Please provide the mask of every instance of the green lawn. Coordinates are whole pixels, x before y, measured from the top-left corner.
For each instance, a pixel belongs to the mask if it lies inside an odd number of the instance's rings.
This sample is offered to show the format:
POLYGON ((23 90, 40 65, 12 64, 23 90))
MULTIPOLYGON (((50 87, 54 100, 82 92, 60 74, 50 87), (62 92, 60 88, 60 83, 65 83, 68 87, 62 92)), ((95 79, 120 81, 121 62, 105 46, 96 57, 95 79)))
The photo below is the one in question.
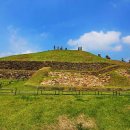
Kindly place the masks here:
MULTIPOLYGON (((60 130, 57 125, 58 124, 62 122, 66 122, 64 123, 65 125, 67 121, 69 122, 74 121, 80 117, 80 115, 85 115, 86 119, 92 121, 88 123, 95 124, 95 126, 91 128, 82 129, 77 126, 80 124, 75 124, 77 129, 78 130, 130 130, 130 115, 129 117, 130 111, 130 96, 116 96, 108 95, 110 96, 104 95, 100 96, 92 95, 85 95, 81 96, 77 95, 46 95, 41 96, 41 95, 36 96, 26 95, 15 95, 17 96, 9 95, 0 95, 0 130, 56 130, 60 130), (61 122, 60 120, 59 122, 59 117, 62 117, 62 119, 60 118, 61 122), (68 117, 68 119, 65 118, 68 117)), ((5 86, 3 87, 8 88, 17 88, 20 90, 24 91, 31 90, 35 90, 34 88, 27 86, 23 86, 26 81, 18 80, 20 81, 13 80, 12 84, 8 85, 9 80, 2 80, 1 78, 0 82, 2 82, 5 86)))
POLYGON ((70 119, 74 119, 80 115, 83 114, 87 117, 91 119, 95 120, 96 127, 92 129, 99 130, 129 130, 130 128, 130 115, 129 117, 130 111, 130 97, 123 97, 101 96, 0 96, 0 130, 44 130, 45 126, 51 126, 57 124, 58 117, 60 116, 64 116, 66 115, 70 119))

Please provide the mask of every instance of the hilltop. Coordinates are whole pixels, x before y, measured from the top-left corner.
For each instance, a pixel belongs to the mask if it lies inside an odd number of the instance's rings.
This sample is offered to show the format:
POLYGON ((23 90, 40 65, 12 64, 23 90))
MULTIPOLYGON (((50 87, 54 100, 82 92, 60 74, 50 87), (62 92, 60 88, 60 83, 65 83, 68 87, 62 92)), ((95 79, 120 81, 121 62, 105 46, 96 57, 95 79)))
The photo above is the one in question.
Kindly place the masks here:
POLYGON ((107 62, 108 60, 97 56, 91 53, 83 51, 71 50, 49 50, 51 51, 47 51, 35 53, 26 54, 16 55, 0 58, 1 61, 28 61, 49 61, 66 62, 77 62, 75 63, 84 62, 84 63, 91 62, 107 62))

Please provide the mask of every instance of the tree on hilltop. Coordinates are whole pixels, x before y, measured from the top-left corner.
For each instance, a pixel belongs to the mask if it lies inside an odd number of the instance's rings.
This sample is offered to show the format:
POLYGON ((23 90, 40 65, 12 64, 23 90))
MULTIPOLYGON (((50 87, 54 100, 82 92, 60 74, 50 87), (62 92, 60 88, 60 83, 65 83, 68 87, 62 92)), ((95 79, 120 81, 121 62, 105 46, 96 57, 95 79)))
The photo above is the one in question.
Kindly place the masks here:
POLYGON ((56 48, 54 44, 54 46, 54 51, 56 48))
POLYGON ((122 58, 121 61, 124 62, 125 62, 124 58, 122 58))
POLYGON ((101 54, 98 54, 99 57, 101 57, 101 54))
POLYGON ((111 59, 109 55, 106 55, 106 59, 111 59))

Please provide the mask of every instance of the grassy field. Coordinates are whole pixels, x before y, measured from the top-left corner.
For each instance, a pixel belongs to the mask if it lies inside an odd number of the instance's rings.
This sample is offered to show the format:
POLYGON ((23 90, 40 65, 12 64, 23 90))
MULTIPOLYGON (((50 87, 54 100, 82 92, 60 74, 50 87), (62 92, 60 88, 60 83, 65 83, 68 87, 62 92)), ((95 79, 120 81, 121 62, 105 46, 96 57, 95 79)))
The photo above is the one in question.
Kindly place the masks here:
POLYGON ((74 125, 77 130, 129 130, 130 128, 130 115, 129 117, 130 111, 130 97, 126 97, 98 96, 0 96, 0 130, 46 130, 44 129, 51 130, 56 129, 63 130, 59 128, 61 127, 64 128, 64 126, 61 126, 63 121, 65 126, 66 125, 72 125, 71 121, 75 121, 77 117, 80 117, 80 115, 84 115, 87 123, 92 125, 81 129, 81 128, 78 127, 78 123, 74 125))
MULTIPOLYGON (((129 117, 130 111, 130 96, 123 96, 101 95, 97 96, 91 95, 81 95, 83 96, 77 95, 43 95, 33 96, 23 94, 25 95, 15 95, 17 96, 9 95, 0 95, 0 130, 64 130, 65 127, 69 128, 66 130, 130 130, 130 115, 129 117)), ((8 85, 9 80, 2 80, 1 78, 0 82, 3 82, 4 87, 9 88, 16 88, 16 87, 20 90, 24 91, 31 90, 35 90, 34 88, 30 87, 24 85, 26 81, 19 80, 19 81, 13 80, 12 84, 8 85)))

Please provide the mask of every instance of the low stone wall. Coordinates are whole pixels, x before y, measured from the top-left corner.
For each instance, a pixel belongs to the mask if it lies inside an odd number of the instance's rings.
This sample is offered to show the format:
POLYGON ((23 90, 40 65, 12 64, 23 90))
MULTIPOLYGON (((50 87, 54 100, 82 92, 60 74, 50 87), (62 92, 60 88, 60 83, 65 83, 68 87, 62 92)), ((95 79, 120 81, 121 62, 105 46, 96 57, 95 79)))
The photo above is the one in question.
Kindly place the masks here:
POLYGON ((0 61, 0 69, 6 69, 21 70, 37 70, 41 68, 42 68, 43 64, 43 62, 28 61, 0 61))
POLYGON ((90 71, 94 71, 99 70, 103 68, 112 65, 108 63, 77 63, 61 62, 54 62, 54 61, 52 62, 48 61, 44 62, 34 61, 0 61, 0 69, 5 69, 20 70, 38 70, 43 67, 52 67, 53 69, 60 70, 71 70, 86 71, 84 70, 90 71))
POLYGON ((30 77, 34 72, 44 67, 50 67, 55 70, 69 70, 86 71, 92 71, 92 72, 103 69, 105 67, 107 67, 111 65, 112 64, 106 63, 77 63, 61 62, 57 62, 51 61, 53 62, 47 61, 43 62, 37 61, 0 61, 0 78, 5 78, 9 79, 7 78, 22 79, 26 79, 30 77))
POLYGON ((0 70, 0 78, 8 79, 12 78, 10 79, 27 79, 32 76, 32 74, 36 71, 29 71, 25 70, 27 71, 21 70, 0 70))

